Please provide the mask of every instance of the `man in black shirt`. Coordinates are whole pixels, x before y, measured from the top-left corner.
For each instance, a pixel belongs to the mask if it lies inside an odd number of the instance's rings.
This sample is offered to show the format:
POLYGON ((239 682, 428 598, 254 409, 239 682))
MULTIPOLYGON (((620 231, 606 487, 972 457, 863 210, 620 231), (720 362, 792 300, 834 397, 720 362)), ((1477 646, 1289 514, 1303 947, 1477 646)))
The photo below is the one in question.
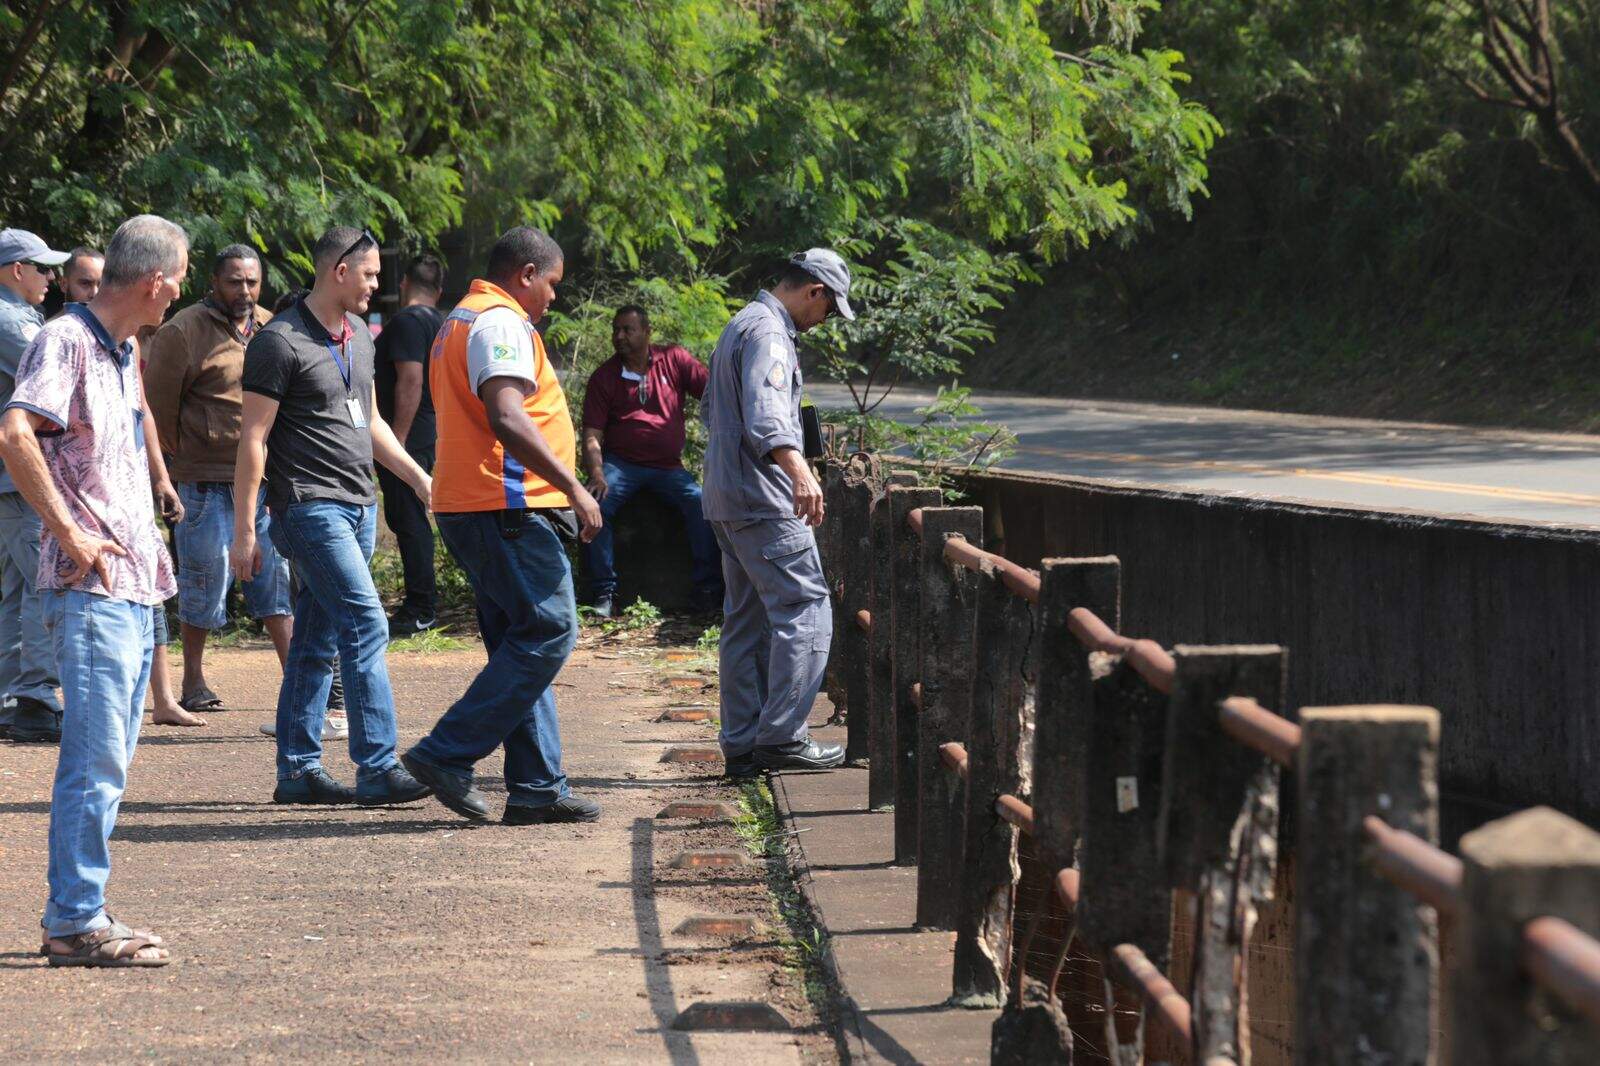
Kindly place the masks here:
MULTIPOLYGON (((400 311, 386 322, 376 342, 375 379, 378 409, 417 464, 429 473, 433 468, 436 430, 427 372, 429 353, 444 318, 436 306, 442 291, 444 270, 438 258, 427 254, 413 261, 400 281, 400 311)), ((435 624, 434 535, 426 507, 406 483, 381 465, 377 474, 383 498, 385 521, 395 536, 402 561, 405 590, 404 601, 388 621, 391 639, 427 630, 435 624)))

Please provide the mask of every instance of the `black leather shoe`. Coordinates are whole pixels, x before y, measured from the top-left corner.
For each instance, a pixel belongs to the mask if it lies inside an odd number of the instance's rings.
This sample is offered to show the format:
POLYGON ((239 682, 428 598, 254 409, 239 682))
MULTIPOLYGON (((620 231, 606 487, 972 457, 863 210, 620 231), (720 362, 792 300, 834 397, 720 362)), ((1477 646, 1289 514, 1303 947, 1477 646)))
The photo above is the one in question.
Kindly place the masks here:
POLYGON ((273 794, 273 802, 281 804, 335 805, 354 803, 356 791, 340 784, 322 769, 318 767, 297 778, 280 780, 273 794))
POLYGON ((593 617, 605 619, 613 618, 615 614, 613 597, 609 595, 596 597, 591 607, 591 612, 593 617))
POLYGON ((599 820, 601 807, 592 800, 570 794, 552 804, 538 807, 532 807, 515 804, 507 804, 502 819, 503 824, 510 826, 559 823, 592 822, 599 820))
POLYGON ((822 744, 809 739, 784 745, 760 746, 753 751, 754 763, 758 768, 770 770, 795 769, 821 770, 841 766, 845 757, 845 748, 840 744, 822 744))
POLYGON ((367 781, 358 782, 355 799, 357 804, 364 806, 385 806, 409 803, 426 797, 433 791, 429 786, 421 783, 403 768, 397 765, 386 771, 381 777, 367 781))
POLYGON ((30 697, 20 696, 16 698, 15 715, 10 730, 10 740, 19 743, 35 743, 58 744, 61 739, 61 714, 43 702, 30 697))
POLYGON ((477 820, 488 820, 489 810, 485 796, 473 787, 470 776, 465 778, 433 766, 407 752, 400 757, 400 761, 417 781, 432 790, 433 796, 455 813, 467 818, 477 820))
POLYGON ((739 781, 752 780, 759 776, 760 770, 756 764, 753 751, 725 758, 725 764, 724 777, 730 780, 739 781))

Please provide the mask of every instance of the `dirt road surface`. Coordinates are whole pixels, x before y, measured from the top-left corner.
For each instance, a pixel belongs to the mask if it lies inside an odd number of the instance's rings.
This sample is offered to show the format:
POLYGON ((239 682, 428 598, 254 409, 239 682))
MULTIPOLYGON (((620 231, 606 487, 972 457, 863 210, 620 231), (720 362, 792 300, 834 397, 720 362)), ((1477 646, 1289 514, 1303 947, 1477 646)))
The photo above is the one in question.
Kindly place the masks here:
MULTIPOLYGON (((48 806, 54 748, 0 744, 0 1061, 371 1061, 773 1063, 836 1061, 835 1045, 806 996, 804 976, 759 866, 735 873, 673 870, 668 865, 684 847, 739 847, 734 827, 655 818, 672 799, 739 799, 714 773, 660 762, 667 744, 713 740, 711 726, 654 722, 668 702, 685 698, 662 683, 658 647, 580 649, 557 683, 567 766, 574 787, 605 805, 596 825, 516 828, 468 824, 432 800, 389 810, 273 806, 273 742, 256 731, 275 702, 279 671, 270 650, 217 650, 208 660, 211 685, 236 710, 210 715, 204 729, 145 726, 115 837, 110 897, 117 916, 164 934, 177 961, 155 970, 49 969, 36 954, 45 883, 48 806), (668 1028, 681 1010, 698 1000, 761 1000, 774 1004, 798 1026, 794 1032, 684 1034, 668 1028), (672 931, 694 914, 755 914, 760 931, 744 941, 683 937, 672 931)), ((403 750, 461 693, 483 660, 477 650, 390 656, 403 750)), ((341 743, 333 742, 325 765, 346 784, 355 776, 341 743)), ((480 780, 497 800, 503 789, 498 754, 479 766, 480 780)))

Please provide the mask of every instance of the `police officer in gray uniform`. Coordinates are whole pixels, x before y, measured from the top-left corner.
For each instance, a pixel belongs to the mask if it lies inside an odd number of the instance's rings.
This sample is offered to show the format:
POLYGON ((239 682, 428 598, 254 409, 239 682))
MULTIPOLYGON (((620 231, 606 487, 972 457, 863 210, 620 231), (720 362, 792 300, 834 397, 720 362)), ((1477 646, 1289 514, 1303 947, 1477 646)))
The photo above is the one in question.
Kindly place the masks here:
POLYGON ((807 720, 822 681, 832 638, 831 606, 812 529, 824 519, 821 488, 802 454, 801 379, 794 339, 835 313, 854 319, 847 299, 851 276, 843 260, 829 249, 814 249, 792 256, 776 286, 743 308, 725 328, 714 351, 701 413, 708 430, 702 508, 721 548, 726 591, 720 648, 721 742, 729 777, 750 777, 764 769, 838 767, 844 760, 843 746, 816 743, 808 737, 807 720))

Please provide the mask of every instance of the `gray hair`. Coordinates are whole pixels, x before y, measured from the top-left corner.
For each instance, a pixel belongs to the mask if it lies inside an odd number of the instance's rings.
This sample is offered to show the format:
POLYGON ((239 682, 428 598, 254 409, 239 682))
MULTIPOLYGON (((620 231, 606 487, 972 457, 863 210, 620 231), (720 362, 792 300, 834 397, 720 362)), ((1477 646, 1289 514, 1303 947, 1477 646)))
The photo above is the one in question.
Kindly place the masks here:
POLYGON ((102 278, 102 287, 110 289, 134 284, 158 271, 169 277, 177 274, 186 259, 189 244, 185 232, 174 223, 159 216, 146 214, 130 218, 119 226, 107 246, 102 278))

